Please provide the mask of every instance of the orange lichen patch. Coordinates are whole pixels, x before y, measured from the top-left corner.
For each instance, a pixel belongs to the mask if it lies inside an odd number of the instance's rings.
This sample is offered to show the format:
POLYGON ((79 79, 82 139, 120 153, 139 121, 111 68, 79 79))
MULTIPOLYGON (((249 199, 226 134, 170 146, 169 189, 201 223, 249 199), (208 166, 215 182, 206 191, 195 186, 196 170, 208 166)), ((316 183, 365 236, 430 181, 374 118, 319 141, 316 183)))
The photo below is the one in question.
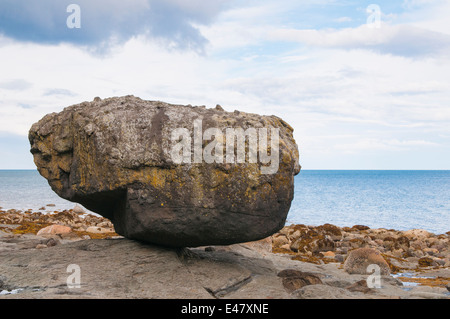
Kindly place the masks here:
POLYGON ((434 265, 434 262, 432 258, 428 257, 424 257, 420 258, 418 262, 420 268, 421 267, 429 267, 434 265))
POLYGON ((296 253, 291 250, 285 249, 286 248, 277 247, 273 247, 272 250, 273 253, 279 253, 283 254, 296 255, 296 253))
POLYGON ((12 230, 14 231, 11 231, 15 234, 37 234, 38 231, 43 228, 49 226, 53 224, 47 223, 39 223, 27 222, 23 222, 20 226, 12 230))
POLYGON ((318 226, 317 229, 327 234, 333 235, 340 236, 342 235, 342 231, 337 226, 330 224, 323 224, 325 225, 318 226))
POLYGON ((397 277, 400 281, 404 282, 408 282, 419 283, 417 284, 433 287, 447 288, 446 287, 450 282, 450 278, 448 277, 437 277, 433 278, 413 277, 397 277))
POLYGON ((403 262, 407 261, 401 258, 400 258, 385 254, 381 253, 381 255, 386 261, 389 266, 391 273, 395 274, 405 269, 400 267, 399 267, 392 264, 391 259, 393 259, 397 260, 401 262, 403 262))
POLYGON ((60 220, 64 218, 69 220, 73 220, 74 218, 75 217, 71 214, 74 212, 62 211, 64 212, 57 212, 57 211, 53 214, 48 216, 58 220, 60 220))
POLYGON ((82 237, 86 235, 90 237, 92 239, 104 239, 111 238, 116 236, 120 236, 118 234, 114 232, 104 233, 93 233, 82 231, 72 231, 75 233, 80 237, 82 237))
POLYGON ((9 227, 1 226, 0 227, 0 231, 7 232, 11 232, 13 229, 9 227))

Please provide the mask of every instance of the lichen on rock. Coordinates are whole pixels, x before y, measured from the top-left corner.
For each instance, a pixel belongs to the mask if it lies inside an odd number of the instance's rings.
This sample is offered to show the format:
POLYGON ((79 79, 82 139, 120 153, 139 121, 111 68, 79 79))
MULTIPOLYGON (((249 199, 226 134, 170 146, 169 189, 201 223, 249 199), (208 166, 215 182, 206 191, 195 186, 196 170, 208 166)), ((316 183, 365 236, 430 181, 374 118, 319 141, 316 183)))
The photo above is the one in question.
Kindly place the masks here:
POLYGON ((294 177, 300 170, 297 145, 294 140, 292 127, 276 116, 263 116, 241 112, 228 113, 219 108, 213 109, 169 104, 155 101, 145 101, 133 96, 99 99, 67 107, 61 112, 47 115, 30 129, 29 138, 35 163, 41 175, 46 178, 54 191, 63 198, 81 204, 88 209, 111 220, 117 233, 129 238, 168 246, 185 247, 228 244, 258 240, 271 235, 283 227, 293 198, 294 177), (175 132, 190 132, 181 146, 191 146, 191 150, 180 149, 181 163, 174 159, 174 137, 175 132), (230 141, 227 129, 241 130, 248 133, 243 149, 239 149, 237 140, 230 141), (253 147, 251 140, 253 131, 258 133, 258 162, 251 161, 253 147), (198 161, 198 155, 213 154, 213 162, 198 161), (277 165, 276 171, 271 174, 264 173, 275 161, 277 165), (238 155, 245 149, 245 163, 238 162, 238 155), (274 144, 275 136, 271 132, 277 132, 278 144, 274 144), (196 134, 201 134, 201 140, 196 139, 196 134), (219 151, 223 152, 222 163, 219 151))

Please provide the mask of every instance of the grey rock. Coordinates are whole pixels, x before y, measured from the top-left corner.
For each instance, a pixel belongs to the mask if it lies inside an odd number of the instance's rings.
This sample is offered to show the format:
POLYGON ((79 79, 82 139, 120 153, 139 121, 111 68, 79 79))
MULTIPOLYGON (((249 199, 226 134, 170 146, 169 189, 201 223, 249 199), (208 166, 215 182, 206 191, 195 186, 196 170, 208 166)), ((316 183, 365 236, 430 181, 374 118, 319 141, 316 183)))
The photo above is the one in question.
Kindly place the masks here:
MULTIPOLYGON (((212 245, 222 245, 259 240, 273 234, 283 227, 293 198, 294 176, 300 172, 297 146, 294 140, 292 127, 276 116, 262 116, 241 112, 229 113, 220 108, 212 109, 147 101, 131 96, 96 100, 68 107, 61 112, 49 114, 32 126, 29 132, 29 138, 35 163, 41 175, 45 177, 54 191, 63 198, 79 203, 88 209, 111 220, 117 233, 128 238, 174 247, 188 247, 212 245), (244 164, 230 161, 226 158, 228 145, 236 160, 239 150, 231 138, 222 148, 213 143, 226 141, 226 129, 256 130, 260 142, 264 137, 260 130, 268 129, 267 135, 272 136, 271 128, 279 129, 279 144, 272 145, 266 136, 267 149, 260 149, 258 162, 254 163, 247 159, 244 164), (178 130, 189 133, 185 145, 189 152, 183 158, 187 163, 179 163, 174 156, 174 146, 180 141, 171 139, 178 130), (223 151, 223 160, 214 163, 195 162, 196 156, 206 152, 208 148, 223 151), (204 136, 205 131, 216 128, 220 131, 214 138, 204 136), (261 154, 271 155, 268 164, 263 164, 261 154), (201 127, 196 129, 194 123, 200 123, 201 127), (274 169, 267 174, 268 167, 274 169)), ((244 152, 249 155, 249 141, 244 152)))
POLYGON ((390 275, 390 269, 388 264, 378 250, 371 248, 360 248, 351 251, 345 261, 344 266, 345 271, 351 274, 368 274, 368 267, 374 265, 378 266, 381 275, 390 275))
POLYGON ((76 298, 99 298, 103 299, 116 298, 175 298, 179 299, 190 298, 200 299, 237 297, 244 294, 251 298, 289 297, 276 274, 273 263, 260 258, 249 258, 231 251, 218 251, 206 252, 200 249, 169 249, 141 243, 123 238, 111 240, 88 240, 59 245, 41 250, 18 250, 6 253, 0 252, 1 263, 0 268, 2 286, 14 289, 25 289, 19 293, 6 296, 6 298, 41 298, 45 299, 76 298), (68 271, 68 265, 77 264, 80 270, 80 288, 69 288, 66 281, 72 272, 68 271), (271 287, 266 287, 267 283, 271 283, 271 287))
POLYGON ((316 285, 309 285, 299 289, 294 292, 293 295, 295 298, 302 299, 360 299, 362 294, 363 293, 359 293, 351 292, 346 289, 327 285, 323 284, 318 284, 316 285))
MULTIPOLYGON (((320 298, 331 299, 354 298, 448 298, 447 290, 443 288, 427 288, 416 287, 409 292, 398 285, 398 280, 389 276, 382 276, 382 287, 374 289, 369 293, 343 289, 363 280, 367 280, 367 275, 349 274, 335 264, 319 265, 291 260, 288 256, 262 252, 254 249, 252 245, 238 244, 227 246, 216 246, 211 250, 206 251, 202 248, 165 248, 122 238, 120 239, 90 240, 70 242, 62 242, 58 245, 40 250, 34 249, 13 249, 6 251, 0 251, 0 289, 18 292, 14 294, 2 295, 2 299, 59 299, 63 298, 124 299, 149 298, 204 299, 212 298, 227 299, 265 299, 320 298), (309 280, 309 284, 290 293, 282 283, 285 278, 301 278, 309 280), (71 288, 67 285, 69 277, 73 274, 69 265, 78 265, 80 270, 80 288, 71 288)), ((433 270, 430 275, 448 276, 448 270, 433 270)), ((0 239, 0 244, 9 238, 0 239)), ((29 236, 29 241, 37 238, 29 236)))

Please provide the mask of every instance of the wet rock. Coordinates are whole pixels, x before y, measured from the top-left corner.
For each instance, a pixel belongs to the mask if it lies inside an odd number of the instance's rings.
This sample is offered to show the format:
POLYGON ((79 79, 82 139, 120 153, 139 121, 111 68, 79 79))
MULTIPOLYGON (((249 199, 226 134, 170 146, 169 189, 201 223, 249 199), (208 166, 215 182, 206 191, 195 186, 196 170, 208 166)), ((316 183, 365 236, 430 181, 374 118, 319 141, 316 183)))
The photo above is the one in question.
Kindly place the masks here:
POLYGON ((117 233, 129 238, 175 247, 186 246, 221 245, 259 240, 272 235, 283 227, 293 198, 294 176, 300 172, 297 146, 293 138, 293 129, 284 121, 274 116, 261 116, 242 112, 231 113, 221 110, 168 104, 161 102, 144 101, 131 95, 83 103, 69 107, 60 113, 47 115, 30 129, 29 138, 35 163, 41 175, 45 177, 54 191, 63 198, 79 203, 88 209, 111 220, 117 233), (242 149, 238 148, 232 133, 241 129, 250 135, 242 149), (266 140, 266 146, 257 150, 254 136, 261 141, 266 140), (248 158, 244 163, 238 162, 241 153, 246 153, 248 158), (234 129, 230 134, 230 138, 226 138, 228 128, 234 129), (206 163, 204 154, 213 154, 206 163), (186 137, 181 138, 178 134, 185 133, 186 137))

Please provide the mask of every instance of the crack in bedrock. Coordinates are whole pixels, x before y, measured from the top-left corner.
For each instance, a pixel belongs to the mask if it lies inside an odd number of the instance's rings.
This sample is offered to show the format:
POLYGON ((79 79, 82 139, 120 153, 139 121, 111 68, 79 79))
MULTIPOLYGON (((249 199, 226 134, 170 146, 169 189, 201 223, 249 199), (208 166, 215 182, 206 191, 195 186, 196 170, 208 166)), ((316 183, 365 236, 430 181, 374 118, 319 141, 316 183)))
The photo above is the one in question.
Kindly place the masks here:
POLYGON ((232 292, 234 292, 238 290, 247 284, 252 281, 252 275, 251 275, 239 281, 228 286, 227 287, 218 289, 214 291, 208 287, 204 287, 205 290, 212 296, 217 299, 223 298, 223 297, 232 292))
MULTIPOLYGON (((208 287, 202 286, 213 298, 218 299, 222 298, 228 294, 236 291, 240 289, 247 284, 252 281, 253 274, 250 275, 241 280, 230 284, 225 287, 214 290, 208 287)), ((198 258, 202 258, 194 252, 188 248, 184 247, 185 248, 180 248, 174 249, 181 263, 185 268, 190 275, 194 275, 190 269, 188 265, 188 261, 198 258)))

